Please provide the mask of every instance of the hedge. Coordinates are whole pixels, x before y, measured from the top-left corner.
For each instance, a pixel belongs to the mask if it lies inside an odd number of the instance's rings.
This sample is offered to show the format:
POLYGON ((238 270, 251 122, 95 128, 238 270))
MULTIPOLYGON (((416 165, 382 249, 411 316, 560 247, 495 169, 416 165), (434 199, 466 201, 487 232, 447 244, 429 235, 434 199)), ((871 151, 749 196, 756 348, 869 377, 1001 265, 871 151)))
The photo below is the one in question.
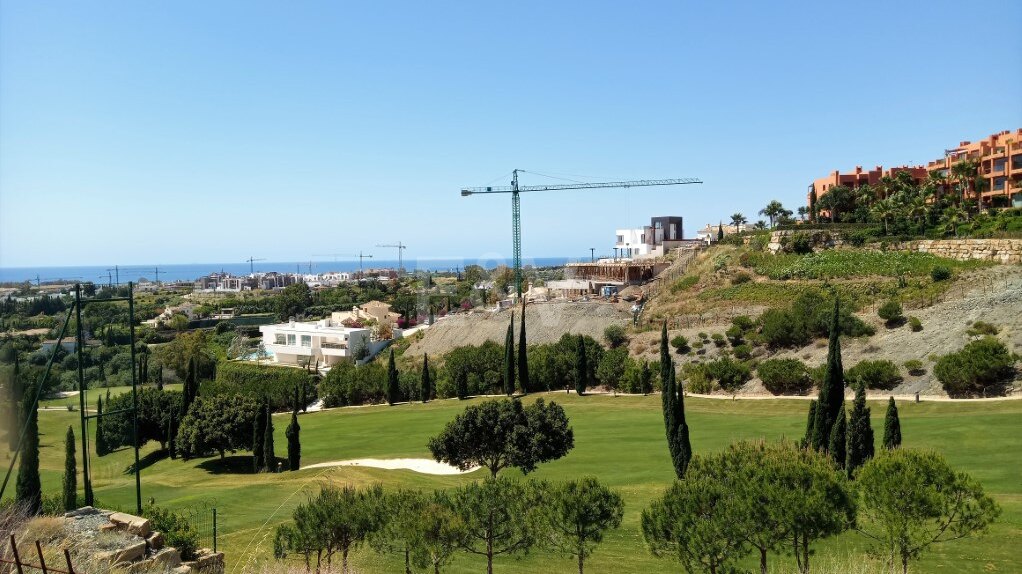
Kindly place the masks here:
POLYGON ((287 411, 293 408, 295 389, 299 388, 299 401, 306 406, 316 400, 316 389, 312 375, 304 370, 290 367, 262 365, 236 361, 218 363, 215 381, 203 382, 200 387, 200 395, 209 396, 224 394, 238 394, 260 400, 267 400, 274 411, 287 411))

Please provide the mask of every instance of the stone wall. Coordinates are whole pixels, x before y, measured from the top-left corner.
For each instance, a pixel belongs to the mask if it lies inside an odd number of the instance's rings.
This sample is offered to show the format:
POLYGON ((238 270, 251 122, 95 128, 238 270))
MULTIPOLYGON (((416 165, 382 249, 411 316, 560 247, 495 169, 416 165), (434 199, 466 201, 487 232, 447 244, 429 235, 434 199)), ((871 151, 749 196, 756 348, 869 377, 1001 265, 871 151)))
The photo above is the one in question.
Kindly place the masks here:
MULTIPOLYGON (((882 250, 920 252, 956 260, 985 260, 1005 264, 1022 264, 1022 239, 979 239, 963 238, 961 239, 917 240, 888 243, 871 243, 857 248, 865 250, 878 251, 882 250)), ((809 233, 814 251, 819 251, 831 248, 851 248, 839 232, 833 232, 822 230, 809 230, 802 232, 791 230, 781 230, 772 233, 767 249, 774 254, 782 251, 787 238, 796 233, 809 233)))

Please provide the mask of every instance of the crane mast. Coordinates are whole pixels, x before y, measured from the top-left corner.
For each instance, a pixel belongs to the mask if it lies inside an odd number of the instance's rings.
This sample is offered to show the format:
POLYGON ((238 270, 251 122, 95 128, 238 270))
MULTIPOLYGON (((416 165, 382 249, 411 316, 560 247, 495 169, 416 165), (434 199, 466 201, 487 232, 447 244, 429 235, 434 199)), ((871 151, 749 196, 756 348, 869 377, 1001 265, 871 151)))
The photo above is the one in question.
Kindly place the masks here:
POLYGON ((608 182, 582 183, 526 186, 520 186, 518 178, 519 168, 512 171, 511 186, 466 187, 461 189, 461 197, 479 194, 510 193, 512 197, 513 261, 515 286, 518 296, 522 296, 520 193, 538 191, 579 190, 586 189, 623 188, 694 184, 702 184, 701 180, 694 178, 635 180, 608 182))

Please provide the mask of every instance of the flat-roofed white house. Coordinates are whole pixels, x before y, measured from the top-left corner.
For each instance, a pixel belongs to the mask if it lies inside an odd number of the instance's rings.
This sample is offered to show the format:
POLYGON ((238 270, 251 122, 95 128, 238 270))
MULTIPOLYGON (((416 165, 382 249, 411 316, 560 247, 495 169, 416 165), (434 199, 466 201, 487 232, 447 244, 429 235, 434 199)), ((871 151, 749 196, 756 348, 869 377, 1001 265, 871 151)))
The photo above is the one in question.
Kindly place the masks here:
POLYGON ((333 366, 342 361, 353 361, 360 347, 364 346, 370 357, 385 348, 389 341, 371 341, 371 330, 366 328, 351 328, 336 324, 327 319, 314 322, 297 322, 293 320, 286 323, 259 326, 265 349, 273 355, 275 363, 298 365, 308 362, 322 366, 333 366))

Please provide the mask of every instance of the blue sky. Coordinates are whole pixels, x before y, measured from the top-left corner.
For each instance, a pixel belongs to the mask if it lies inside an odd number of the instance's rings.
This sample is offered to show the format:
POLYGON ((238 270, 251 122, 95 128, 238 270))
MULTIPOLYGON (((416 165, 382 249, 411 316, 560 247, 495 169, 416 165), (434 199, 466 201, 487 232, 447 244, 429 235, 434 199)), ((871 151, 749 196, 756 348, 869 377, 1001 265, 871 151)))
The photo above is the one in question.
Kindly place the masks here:
MULTIPOLYGON (((459 197, 459 187, 504 183, 513 167, 576 179, 700 177, 703 186, 525 194, 523 198, 524 257, 588 255, 589 246, 610 253, 616 227, 640 226, 653 215, 682 215, 687 235, 738 210, 751 217, 772 198, 793 209, 802 203, 808 182, 834 169, 928 161, 959 142, 1022 126, 1022 35, 1022 2, 995 0, 976 7, 960 2, 518 2, 498 3, 392 2, 42 2, 5 0, 0 6, 0 266, 166 263, 239 261, 251 255, 272 260, 305 260, 315 253, 379 251, 374 244, 404 241, 409 258, 510 255, 509 197, 459 197)), ((523 184, 558 181, 526 174, 523 184)))

